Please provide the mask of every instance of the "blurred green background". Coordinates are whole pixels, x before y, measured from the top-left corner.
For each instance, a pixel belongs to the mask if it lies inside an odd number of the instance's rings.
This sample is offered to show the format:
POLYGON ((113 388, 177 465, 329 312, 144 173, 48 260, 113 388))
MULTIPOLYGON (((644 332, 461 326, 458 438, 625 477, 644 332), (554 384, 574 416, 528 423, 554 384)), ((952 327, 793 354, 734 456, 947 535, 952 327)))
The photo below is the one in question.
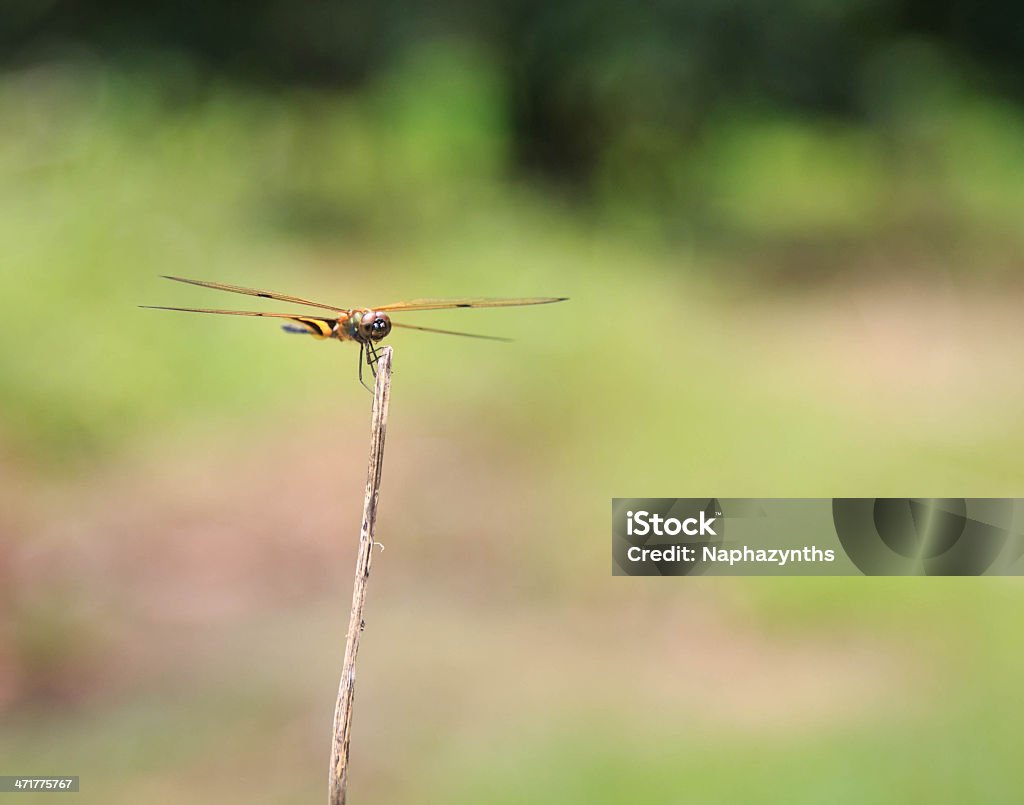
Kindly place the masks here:
POLYGON ((343 648, 364 478, 369 406, 351 346, 284 336, 271 322, 140 311, 139 304, 252 308, 247 299, 164 282, 163 273, 260 287, 351 306, 421 296, 568 295, 558 307, 407 314, 407 322, 516 337, 511 345, 396 331, 394 386, 375 563, 357 684, 350 795, 355 802, 1019 802, 1024 794, 1018 767, 1021 587, 1014 579, 611 579, 609 520, 611 496, 1022 495, 1021 256, 1024 206, 1023 11, 1010 3, 934 4, 895 0, 656 3, 642 9, 604 2, 537 2, 100 4, 52 0, 0 8, 0 309, 5 333, 0 372, 0 774, 80 774, 83 803, 300 802, 324 799, 331 719, 343 648))

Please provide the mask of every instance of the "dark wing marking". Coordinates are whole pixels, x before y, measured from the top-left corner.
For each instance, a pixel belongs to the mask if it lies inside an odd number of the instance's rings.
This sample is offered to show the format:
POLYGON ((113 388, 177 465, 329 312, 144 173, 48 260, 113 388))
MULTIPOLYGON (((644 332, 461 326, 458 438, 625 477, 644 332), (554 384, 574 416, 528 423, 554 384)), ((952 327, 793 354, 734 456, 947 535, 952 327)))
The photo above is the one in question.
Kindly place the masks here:
POLYGON ((566 297, 538 297, 534 298, 466 298, 444 299, 420 299, 398 302, 372 308, 378 311, 402 311, 435 310, 461 308, 485 308, 535 305, 566 301, 566 297))
POLYGON ((174 276, 162 275, 166 278, 171 280, 203 287, 291 303, 304 305, 337 312, 348 310, 344 307, 332 306, 297 297, 274 292, 226 284, 184 278, 174 276))
POLYGON ((402 323, 392 322, 392 327, 415 330, 426 332, 441 334, 445 334, 504 342, 510 342, 514 339, 503 337, 475 334, 456 331, 411 325, 402 323))

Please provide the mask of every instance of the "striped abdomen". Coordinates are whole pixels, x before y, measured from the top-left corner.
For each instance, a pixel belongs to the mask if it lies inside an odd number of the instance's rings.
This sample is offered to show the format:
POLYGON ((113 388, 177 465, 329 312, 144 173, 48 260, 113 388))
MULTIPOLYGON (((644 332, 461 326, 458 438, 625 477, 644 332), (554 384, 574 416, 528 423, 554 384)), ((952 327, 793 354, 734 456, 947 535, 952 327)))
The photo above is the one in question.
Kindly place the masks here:
POLYGON ((308 334, 319 340, 325 340, 331 338, 336 338, 340 340, 348 340, 353 337, 349 332, 348 324, 350 317, 348 313, 341 313, 337 319, 322 317, 292 317, 288 319, 296 324, 292 325, 284 325, 283 329, 290 333, 308 334))

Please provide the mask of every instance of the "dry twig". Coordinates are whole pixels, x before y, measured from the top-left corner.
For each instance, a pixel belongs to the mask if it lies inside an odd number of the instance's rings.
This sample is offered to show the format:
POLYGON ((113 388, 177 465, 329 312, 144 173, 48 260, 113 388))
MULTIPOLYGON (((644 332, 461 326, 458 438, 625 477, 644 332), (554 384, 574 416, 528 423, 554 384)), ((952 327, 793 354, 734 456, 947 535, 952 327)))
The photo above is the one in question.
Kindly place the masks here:
POLYGON ((329 787, 329 805, 345 805, 346 795, 356 661, 361 633, 364 625, 363 616, 374 543, 375 525, 382 467, 390 391, 392 362, 392 348, 384 347, 378 362, 371 421, 371 434, 369 463, 356 567, 351 611, 343 666, 334 718, 329 787))

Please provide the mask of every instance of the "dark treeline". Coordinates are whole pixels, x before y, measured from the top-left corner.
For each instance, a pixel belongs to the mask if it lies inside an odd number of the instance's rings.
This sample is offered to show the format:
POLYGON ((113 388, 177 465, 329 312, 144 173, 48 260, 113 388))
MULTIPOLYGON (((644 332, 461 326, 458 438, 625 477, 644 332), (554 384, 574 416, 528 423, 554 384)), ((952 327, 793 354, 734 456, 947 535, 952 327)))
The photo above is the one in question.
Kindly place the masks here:
POLYGON ((691 134, 721 106, 763 104, 821 114, 853 116, 870 115, 869 96, 881 77, 906 69, 904 62, 887 54, 922 46, 969 81, 1019 101, 1024 77, 1024 5, 1001 0, 962 2, 915 0, 793 0, 785 5, 757 0, 699 0, 632 4, 602 0, 445 0, 380 0, 356 4, 306 0, 252 0, 248 2, 89 2, 85 0, 9 0, 0 6, 0 49, 8 65, 17 66, 51 58, 82 57, 130 63, 168 56, 184 57, 196 67, 250 82, 358 87, 421 42, 445 38, 471 41, 491 55, 504 79, 518 154, 523 164, 568 176, 585 177, 603 148, 628 125, 691 134))

